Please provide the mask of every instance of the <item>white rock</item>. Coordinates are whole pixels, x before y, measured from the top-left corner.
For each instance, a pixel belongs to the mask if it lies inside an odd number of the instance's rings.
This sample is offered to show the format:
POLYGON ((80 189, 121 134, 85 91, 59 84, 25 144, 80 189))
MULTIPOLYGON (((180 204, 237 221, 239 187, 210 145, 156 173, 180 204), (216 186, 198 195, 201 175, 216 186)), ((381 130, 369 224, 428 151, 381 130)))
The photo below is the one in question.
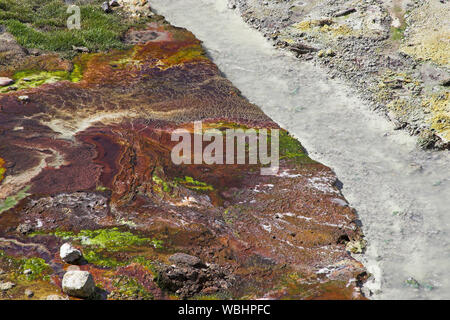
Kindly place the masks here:
POLYGON ((3 282, 5 283, 0 283, 0 291, 6 291, 14 287, 15 285, 14 283, 10 282, 3 282))
POLYGON ((95 284, 92 276, 89 272, 85 271, 69 271, 63 276, 62 286, 63 292, 71 296, 82 298, 88 298, 94 294, 95 290, 95 284))
POLYGON ((0 77, 0 87, 9 85, 15 82, 11 79, 6 77, 0 77))
POLYGON ((60 248, 60 256, 62 260, 70 264, 74 263, 82 257, 82 255, 81 251, 75 248, 69 243, 64 243, 60 248))
POLYGON ((26 275, 28 275, 32 274, 32 270, 30 269, 26 269, 26 271, 25 269, 23 273, 26 275))
POLYGON ((25 95, 21 96, 20 96, 17 98, 21 101, 28 101, 29 100, 29 96, 25 95))

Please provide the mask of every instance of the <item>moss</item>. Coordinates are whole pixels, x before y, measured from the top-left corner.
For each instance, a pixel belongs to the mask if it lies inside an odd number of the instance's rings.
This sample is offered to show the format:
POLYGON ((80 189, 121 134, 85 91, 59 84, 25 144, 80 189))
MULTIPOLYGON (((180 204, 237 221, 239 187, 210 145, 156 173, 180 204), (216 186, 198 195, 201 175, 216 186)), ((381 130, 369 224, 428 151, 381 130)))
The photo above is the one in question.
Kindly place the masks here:
POLYGON ((440 94, 435 94, 432 96, 423 100, 422 103, 422 107, 430 111, 432 115, 431 120, 431 127, 438 134, 446 140, 450 140, 450 113, 449 92, 445 92, 440 94))
POLYGON ((401 26, 399 27, 391 27, 390 31, 391 33, 391 39, 395 41, 402 41, 400 40, 404 39, 404 33, 406 29, 407 25, 403 22, 401 26))
POLYGON ((116 277, 113 281, 113 286, 115 289, 109 297, 116 297, 121 299, 144 300, 153 300, 154 298, 153 294, 150 292, 140 283, 134 278, 126 276, 120 276, 116 277))
POLYGON ((154 174, 152 178, 153 182, 155 182, 157 184, 162 186, 162 191, 166 192, 170 192, 172 189, 172 188, 169 183, 168 183, 159 177, 155 174, 154 174))
POLYGON ((0 203, 0 213, 1 213, 10 209, 14 207, 21 200, 25 198, 30 194, 26 192, 29 190, 30 186, 27 186, 15 195, 7 197, 4 201, 0 203))
POLYGON ((184 178, 178 178, 180 177, 175 178, 175 181, 180 184, 189 189, 195 190, 198 191, 212 191, 214 190, 213 186, 210 185, 204 182, 198 181, 189 176, 185 176, 184 178))
POLYGON ((149 271, 154 274, 157 274, 157 269, 155 265, 151 259, 150 261, 147 257, 141 256, 137 256, 132 259, 132 261, 141 265, 149 271))
POLYGON ((280 130, 279 139, 279 151, 280 159, 293 159, 297 162, 305 164, 306 163, 315 163, 315 161, 309 158, 300 142, 293 137, 289 135, 289 133, 283 130, 280 130))
POLYGON ((38 258, 28 258, 30 259, 25 259, 21 260, 21 266, 20 270, 25 278, 30 281, 41 279, 42 280, 48 280, 49 276, 52 271, 52 270, 48 264, 46 263, 44 259, 38 258), (31 270, 31 273, 25 275, 25 274, 22 273, 26 270, 31 270))
POLYGON ((205 53, 203 49, 200 45, 191 45, 193 46, 186 47, 180 50, 179 50, 173 55, 161 61, 164 65, 168 67, 184 63, 190 61, 196 60, 203 59, 207 60, 205 53))
POLYGON ((96 187, 96 191, 105 192, 110 190, 110 189, 104 186, 99 185, 99 186, 96 187))

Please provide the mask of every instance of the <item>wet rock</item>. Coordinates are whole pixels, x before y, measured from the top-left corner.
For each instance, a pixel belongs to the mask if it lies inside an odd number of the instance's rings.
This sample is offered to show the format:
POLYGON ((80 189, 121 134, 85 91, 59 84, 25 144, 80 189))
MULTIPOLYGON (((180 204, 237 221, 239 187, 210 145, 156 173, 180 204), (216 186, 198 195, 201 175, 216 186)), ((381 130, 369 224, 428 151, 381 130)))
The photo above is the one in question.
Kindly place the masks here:
POLYGON ((450 85, 450 78, 446 79, 440 82, 440 85, 445 87, 449 87, 450 85))
POLYGON ((334 14, 334 17, 339 17, 347 15, 351 13, 357 12, 355 8, 347 8, 349 9, 345 9, 334 14))
POLYGON ((104 12, 109 13, 112 11, 110 5, 110 4, 106 1, 102 3, 101 8, 104 12))
POLYGON ((15 285, 15 283, 11 282, 4 282, 0 283, 0 291, 6 291, 12 289, 15 285))
POLYGON ((177 253, 169 257, 169 261, 173 263, 178 266, 186 266, 190 267, 199 268, 206 267, 198 257, 193 256, 183 253, 177 253))
POLYGON ((33 297, 34 296, 34 292, 32 290, 28 289, 26 289, 24 293, 26 297, 27 296, 29 298, 33 297))
POLYGON ((212 264, 201 269, 190 267, 160 266, 159 274, 157 280, 160 287, 175 293, 181 297, 182 299, 191 297, 199 293, 208 294, 214 293, 221 290, 225 290, 231 287, 235 279, 234 277, 228 269, 212 264))
POLYGON ((119 2, 116 0, 112 0, 109 2, 109 6, 112 7, 116 7, 120 6, 119 2))
POLYGON ((95 290, 95 284, 94 280, 92 276, 89 272, 85 271, 70 271, 65 274, 63 278, 62 285, 63 292, 71 296, 82 298, 89 298, 94 294, 95 290))
POLYGON ((27 234, 33 231, 34 229, 32 224, 28 223, 22 223, 24 224, 20 224, 16 229, 17 232, 21 234, 27 234))
POLYGON ((75 248, 69 243, 64 243, 60 248, 60 255, 61 259, 67 263, 71 264, 75 264, 77 262, 81 259, 82 255, 81 251, 75 248))
POLYGON ((30 275, 34 272, 30 269, 25 269, 27 270, 24 270, 23 274, 28 275, 30 275))
POLYGON ((11 79, 6 77, 0 77, 0 87, 9 85, 15 82, 11 79))
POLYGON ((363 239, 359 239, 361 240, 355 240, 349 241, 346 245, 346 250, 351 252, 357 254, 363 253, 365 249, 367 244, 365 240, 363 239))

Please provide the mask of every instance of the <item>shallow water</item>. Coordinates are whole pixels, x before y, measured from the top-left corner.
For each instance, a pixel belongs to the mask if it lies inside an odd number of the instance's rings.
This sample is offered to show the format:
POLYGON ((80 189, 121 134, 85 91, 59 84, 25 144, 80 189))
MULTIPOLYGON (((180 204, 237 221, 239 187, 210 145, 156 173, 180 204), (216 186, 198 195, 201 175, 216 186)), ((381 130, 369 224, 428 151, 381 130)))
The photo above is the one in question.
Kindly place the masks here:
POLYGON ((373 293, 372 298, 391 299, 429 299, 450 298, 450 252, 449 239, 450 207, 450 155, 449 151, 427 152, 415 148, 415 139, 403 131, 393 131, 393 125, 380 115, 369 111, 369 107, 354 95, 347 85, 328 78, 323 70, 308 63, 298 61, 289 53, 276 50, 256 31, 247 26, 236 12, 226 8, 226 0, 152 0, 152 7, 174 25, 187 28, 203 41, 208 53, 224 74, 252 102, 261 107, 264 112, 299 139, 313 158, 331 167, 343 184, 343 194, 358 213, 363 224, 363 230, 369 243, 366 254, 357 256, 374 276, 365 286, 373 293), (416 279, 421 287, 406 283, 409 277, 416 279))

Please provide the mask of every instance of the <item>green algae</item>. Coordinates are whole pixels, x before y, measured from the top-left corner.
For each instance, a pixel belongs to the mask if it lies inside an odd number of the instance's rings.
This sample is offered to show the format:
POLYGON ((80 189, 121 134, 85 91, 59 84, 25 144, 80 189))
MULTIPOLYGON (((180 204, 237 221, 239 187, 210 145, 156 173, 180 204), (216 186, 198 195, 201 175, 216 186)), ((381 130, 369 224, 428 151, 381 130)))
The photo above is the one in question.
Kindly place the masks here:
POLYGON ((96 191, 105 192, 110 190, 109 188, 101 185, 100 185, 96 187, 96 191))
POLYGON ((214 190, 213 186, 208 184, 204 182, 198 181, 193 178, 189 176, 185 176, 184 178, 180 178, 178 177, 174 179, 176 182, 180 184, 189 189, 191 189, 197 191, 212 191, 214 190))
POLYGON ((293 159, 297 163, 305 164, 312 163, 316 163, 314 160, 310 159, 305 150, 299 141, 293 137, 287 132, 283 130, 280 130, 279 139, 279 151, 280 159, 293 159))
POLYGON ((134 278, 128 276, 120 275, 114 279, 112 284, 115 289, 111 295, 114 296, 118 295, 121 299, 144 300, 153 300, 154 298, 153 294, 150 292, 140 283, 134 278))
POLYGON ((30 186, 27 186, 24 188, 15 195, 7 197, 3 202, 0 202, 0 213, 1 213, 10 209, 17 205, 18 202, 23 199, 30 195, 30 194, 26 192, 29 190, 30 186))
POLYGON ((99 252, 96 250, 87 249, 83 250, 83 256, 86 260, 88 263, 102 267, 113 268, 119 267, 121 266, 125 266, 129 263, 126 261, 119 261, 116 259, 112 257, 107 256, 107 253, 103 252, 99 252))
POLYGON ((44 84, 50 84, 65 80, 73 82, 79 82, 82 78, 82 73, 80 65, 74 65, 74 68, 72 72, 61 70, 54 71, 36 70, 22 70, 17 72, 13 75, 14 83, 8 86, 0 88, 0 93, 39 87, 44 84))
POLYGON ((38 280, 48 280, 50 274, 52 270, 48 264, 46 263, 44 259, 33 257, 35 258, 21 259, 21 265, 20 270, 23 274, 28 269, 30 273, 22 275, 29 281, 38 280))
POLYGON ((31 237, 38 235, 52 235, 67 240, 78 242, 83 246, 83 255, 87 262, 101 267, 114 268, 127 265, 132 262, 136 262, 146 267, 150 268, 151 264, 146 257, 140 256, 129 258, 117 259, 114 253, 121 252, 133 252, 142 248, 147 249, 149 246, 158 249, 163 248, 163 241, 157 239, 142 237, 136 235, 130 232, 125 231, 121 231, 117 228, 110 228, 112 229, 82 230, 77 233, 69 231, 64 231, 58 230, 50 233, 40 232, 35 232, 28 235, 31 237))
POLYGON ((163 63, 168 66, 171 66, 195 60, 203 59, 205 60, 209 59, 205 56, 205 53, 203 49, 200 45, 194 45, 182 49, 177 51, 175 54, 167 58, 162 60, 163 63))
POLYGON ((155 174, 152 177, 153 182, 154 182, 159 185, 162 186, 162 191, 166 192, 170 192, 172 190, 172 186, 167 182, 165 181, 161 178, 155 174))
POLYGON ((2 250, 0 250, 0 264, 5 265, 11 268, 14 272, 15 276, 18 280, 33 281, 39 280, 43 280, 47 281, 52 271, 51 267, 48 265, 44 259, 36 257, 26 258, 16 258, 8 255, 2 250), (23 273, 27 270, 27 274, 23 273))
POLYGON ((97 246, 102 248, 106 248, 110 251, 122 251, 132 246, 140 246, 151 245, 156 248, 162 247, 162 241, 148 238, 142 238, 133 234, 130 232, 123 232, 116 228, 111 229, 89 230, 82 230, 77 236, 77 238, 81 239, 81 243, 84 245, 97 246))

